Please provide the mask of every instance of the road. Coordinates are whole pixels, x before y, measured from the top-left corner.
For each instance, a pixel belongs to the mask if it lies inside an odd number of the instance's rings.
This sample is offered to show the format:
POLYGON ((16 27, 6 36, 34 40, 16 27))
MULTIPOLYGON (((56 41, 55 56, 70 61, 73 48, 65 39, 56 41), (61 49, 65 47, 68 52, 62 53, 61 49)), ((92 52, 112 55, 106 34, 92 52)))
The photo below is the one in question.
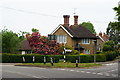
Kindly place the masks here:
POLYGON ((46 79, 53 78, 117 78, 118 76, 118 64, 116 63, 111 63, 109 64, 105 64, 104 66, 96 68, 85 69, 71 68, 47 68, 31 67, 20 66, 8 65, 1 65, 2 67, 2 77, 5 78, 37 78, 35 79, 44 78, 48 78, 46 79))

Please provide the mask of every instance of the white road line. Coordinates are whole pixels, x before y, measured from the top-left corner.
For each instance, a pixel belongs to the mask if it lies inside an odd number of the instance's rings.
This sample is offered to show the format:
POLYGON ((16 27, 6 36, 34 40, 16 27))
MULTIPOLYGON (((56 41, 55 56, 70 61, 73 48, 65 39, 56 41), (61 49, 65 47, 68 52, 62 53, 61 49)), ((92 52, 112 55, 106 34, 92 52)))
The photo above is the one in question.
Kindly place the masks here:
POLYGON ((79 72, 81 71, 77 71, 75 72, 79 72))
POLYGON ((71 70, 69 71, 73 71, 75 70, 71 70))
POLYGON ((97 75, 103 75, 103 73, 97 73, 97 75))
POLYGON ((105 71, 107 72, 111 72, 119 70, 117 69, 113 69, 115 70, 105 71))
POLYGON ((85 72, 88 73, 92 73, 90 72, 85 72))
POLYGON ((105 73, 105 76, 110 76, 110 74, 109 73, 105 73))
POLYGON ((85 71, 80 71, 83 73, 85 73, 85 71))
POLYGON ((92 74, 98 74, 94 72, 93 72, 92 74))
POLYGON ((2 71, 13 73, 22 75, 31 77, 36 78, 46 78, 48 77, 41 76, 41 77, 29 75, 27 73, 27 75, 23 73, 10 71, 8 70, 4 70, 2 71))
POLYGON ((119 75, 112 74, 113 77, 117 77, 119 75))
POLYGON ((59 70, 66 70, 64 69, 56 69, 59 70))

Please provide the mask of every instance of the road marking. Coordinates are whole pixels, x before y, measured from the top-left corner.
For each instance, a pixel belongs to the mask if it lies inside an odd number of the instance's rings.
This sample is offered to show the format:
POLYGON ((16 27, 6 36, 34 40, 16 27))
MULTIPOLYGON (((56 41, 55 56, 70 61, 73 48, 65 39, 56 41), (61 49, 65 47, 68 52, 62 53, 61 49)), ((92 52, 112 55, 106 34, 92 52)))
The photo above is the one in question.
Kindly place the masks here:
POLYGON ((110 76, 110 74, 109 73, 105 73, 105 76, 110 76))
POLYGON ((23 73, 10 71, 8 70, 4 70, 2 71, 13 73, 22 75, 31 77, 36 78, 46 78, 48 77, 40 76, 42 77, 34 76, 27 74, 27 75, 23 73))
POLYGON ((81 71, 77 71, 75 72, 79 72, 81 71))
POLYGON ((114 65, 119 63, 111 63, 109 64, 104 64, 107 65, 114 65))
POLYGON ((56 69, 59 70, 66 70, 64 69, 56 69))
POLYGON ((75 70, 71 70, 69 71, 73 71, 75 70))
POLYGON ((94 72, 93 72, 92 74, 98 74, 94 72))
POLYGON ((103 73, 97 73, 97 75, 103 75, 103 73))
POLYGON ((85 71, 80 71, 83 73, 85 73, 85 71))
POLYGON ((112 74, 113 77, 117 77, 119 75, 112 74))
POLYGON ((85 72, 88 73, 92 73, 90 72, 85 72))

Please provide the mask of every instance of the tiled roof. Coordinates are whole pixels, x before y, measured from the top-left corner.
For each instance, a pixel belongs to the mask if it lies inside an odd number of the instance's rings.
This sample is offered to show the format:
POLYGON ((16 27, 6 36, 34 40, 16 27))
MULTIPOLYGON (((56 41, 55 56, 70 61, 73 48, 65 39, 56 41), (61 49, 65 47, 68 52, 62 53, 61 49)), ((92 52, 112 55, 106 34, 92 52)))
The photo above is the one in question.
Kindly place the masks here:
POLYGON ((27 40, 23 40, 21 46, 19 50, 31 50, 32 48, 30 46, 29 42, 27 40))
POLYGON ((82 26, 76 25, 72 25, 69 27, 63 25, 66 30, 72 35, 73 35, 73 38, 90 38, 95 39, 99 38, 94 35, 96 34, 92 34, 89 30, 82 26))

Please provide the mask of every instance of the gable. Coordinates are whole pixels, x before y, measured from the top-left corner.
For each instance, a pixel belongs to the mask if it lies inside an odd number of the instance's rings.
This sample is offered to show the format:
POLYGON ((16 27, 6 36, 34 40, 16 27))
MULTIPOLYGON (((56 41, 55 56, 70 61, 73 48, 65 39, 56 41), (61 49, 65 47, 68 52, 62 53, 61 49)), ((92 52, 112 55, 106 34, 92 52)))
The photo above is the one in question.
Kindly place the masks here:
POLYGON ((53 34, 57 32, 57 31, 61 29, 67 33, 70 37, 72 37, 74 36, 70 34, 72 33, 70 33, 61 25, 60 25, 50 34, 53 34))

